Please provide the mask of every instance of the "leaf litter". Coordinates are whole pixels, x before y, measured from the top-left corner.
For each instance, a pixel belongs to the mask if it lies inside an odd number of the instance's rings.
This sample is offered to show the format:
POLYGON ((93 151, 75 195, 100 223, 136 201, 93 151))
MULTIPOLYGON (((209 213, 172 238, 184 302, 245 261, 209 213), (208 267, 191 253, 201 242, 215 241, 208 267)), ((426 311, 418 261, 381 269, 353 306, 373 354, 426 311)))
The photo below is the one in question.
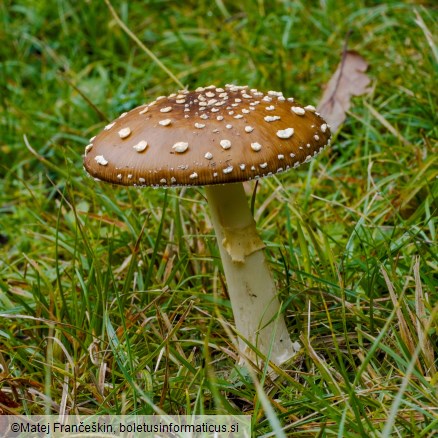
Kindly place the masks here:
POLYGON ((353 96, 359 96, 368 92, 368 86, 371 81, 369 77, 366 73, 369 65, 361 55, 355 51, 345 50, 342 55, 342 59, 335 72, 329 81, 317 108, 322 117, 331 125, 332 132, 336 132, 340 126, 346 119, 346 115, 351 105, 351 100, 353 96))

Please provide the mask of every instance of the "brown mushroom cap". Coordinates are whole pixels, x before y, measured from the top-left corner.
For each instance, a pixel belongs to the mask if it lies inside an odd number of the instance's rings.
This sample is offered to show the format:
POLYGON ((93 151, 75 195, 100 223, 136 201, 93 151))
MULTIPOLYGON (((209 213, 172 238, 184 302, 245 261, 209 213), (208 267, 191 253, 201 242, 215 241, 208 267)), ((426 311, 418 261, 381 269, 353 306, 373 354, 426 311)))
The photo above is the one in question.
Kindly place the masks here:
POLYGON ((266 94, 244 86, 227 85, 223 88, 211 86, 190 92, 184 90, 166 97, 159 97, 154 101, 123 114, 91 140, 85 151, 84 166, 89 174, 100 180, 122 185, 153 186, 208 185, 251 180, 285 171, 308 161, 324 149, 330 142, 330 128, 311 105, 304 107, 290 98, 286 99, 281 93, 270 91, 266 94))

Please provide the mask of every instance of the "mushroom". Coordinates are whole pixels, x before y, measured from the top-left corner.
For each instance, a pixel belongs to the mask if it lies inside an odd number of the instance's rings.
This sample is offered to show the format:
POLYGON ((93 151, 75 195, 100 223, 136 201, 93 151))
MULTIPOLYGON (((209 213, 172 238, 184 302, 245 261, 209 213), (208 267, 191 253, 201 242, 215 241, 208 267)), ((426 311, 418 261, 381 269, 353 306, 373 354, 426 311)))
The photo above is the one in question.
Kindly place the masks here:
POLYGON ((299 347, 298 343, 292 342, 283 316, 276 286, 263 251, 265 245, 259 236, 247 201, 242 182, 282 173, 312 159, 330 143, 330 128, 311 105, 304 107, 292 98, 286 99, 281 92, 270 91, 266 94, 246 86, 226 85, 223 89, 212 86, 190 91, 183 90, 132 110, 117 119, 91 140, 85 151, 84 166, 90 175, 100 180, 120 185, 166 187, 189 186, 204 186, 219 247, 239 340, 240 353, 257 358, 254 348, 277 365, 291 359, 299 347))

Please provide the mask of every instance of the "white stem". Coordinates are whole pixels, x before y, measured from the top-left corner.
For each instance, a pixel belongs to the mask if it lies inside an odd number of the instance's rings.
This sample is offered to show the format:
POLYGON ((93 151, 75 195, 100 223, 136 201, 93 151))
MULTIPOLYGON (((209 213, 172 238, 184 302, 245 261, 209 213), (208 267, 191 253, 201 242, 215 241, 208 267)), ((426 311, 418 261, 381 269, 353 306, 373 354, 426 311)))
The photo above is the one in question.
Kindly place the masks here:
POLYGON ((265 356, 269 356, 271 361, 277 365, 289 360, 300 346, 291 342, 283 315, 280 311, 280 306, 274 281, 263 252, 264 245, 257 233, 254 220, 248 205, 242 183, 231 184, 207 186, 206 193, 209 204, 212 220, 216 233, 237 330, 240 336, 239 341, 239 347, 244 354, 252 353, 244 340, 253 345, 265 356))

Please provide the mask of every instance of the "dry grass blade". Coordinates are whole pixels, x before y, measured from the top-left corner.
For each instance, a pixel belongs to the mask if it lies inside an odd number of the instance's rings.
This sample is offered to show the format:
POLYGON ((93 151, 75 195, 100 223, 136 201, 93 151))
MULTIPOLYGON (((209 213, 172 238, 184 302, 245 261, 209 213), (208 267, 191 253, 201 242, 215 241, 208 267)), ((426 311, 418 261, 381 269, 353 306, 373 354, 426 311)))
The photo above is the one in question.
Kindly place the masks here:
POLYGON ((409 328, 408 324, 405 319, 401 308, 402 304, 402 300, 398 300, 396 293, 387 273, 385 269, 382 266, 381 271, 384 278, 390 294, 391 299, 396 310, 400 333, 402 339, 412 356, 415 350, 415 345, 412 338, 409 328))
POLYGON ((68 415, 67 405, 67 401, 69 396, 69 363, 65 364, 65 370, 64 381, 62 387, 62 393, 59 413, 61 421, 64 419, 65 415, 68 415))
POLYGON ((416 15, 415 23, 421 28, 430 47, 436 61, 437 63, 438 61, 438 50, 431 32, 425 23, 422 17, 416 9, 414 9, 415 17, 416 15))
POLYGON ((346 118, 346 114, 350 107, 352 96, 358 96, 367 92, 367 88, 370 83, 370 79, 366 73, 368 68, 368 64, 362 56, 354 51, 344 51, 340 64, 328 83, 324 93, 318 106, 318 110, 331 126, 332 131, 336 131, 346 118))
POLYGON ((405 146, 409 146, 410 142, 404 138, 396 128, 383 116, 374 108, 372 106, 365 102, 364 104, 366 107, 375 118, 393 135, 402 142, 405 146))
POLYGON ((98 388, 97 388, 101 396, 104 397, 105 395, 105 385, 107 369, 107 363, 104 361, 102 361, 99 368, 98 381, 98 388))
POLYGON ((126 25, 120 18, 113 7, 109 0, 104 0, 114 18, 117 23, 130 38, 167 74, 181 89, 184 89, 184 86, 172 72, 162 63, 158 57, 141 42, 138 38, 126 25))
POLYGON ((428 370, 430 375, 434 375, 437 371, 434 362, 434 353, 432 344, 427 335, 425 327, 431 324, 427 315, 424 303, 426 299, 423 292, 420 275, 420 261, 418 257, 417 258, 414 265, 415 291, 415 306, 417 319, 416 321, 417 331, 420 347, 428 370))

